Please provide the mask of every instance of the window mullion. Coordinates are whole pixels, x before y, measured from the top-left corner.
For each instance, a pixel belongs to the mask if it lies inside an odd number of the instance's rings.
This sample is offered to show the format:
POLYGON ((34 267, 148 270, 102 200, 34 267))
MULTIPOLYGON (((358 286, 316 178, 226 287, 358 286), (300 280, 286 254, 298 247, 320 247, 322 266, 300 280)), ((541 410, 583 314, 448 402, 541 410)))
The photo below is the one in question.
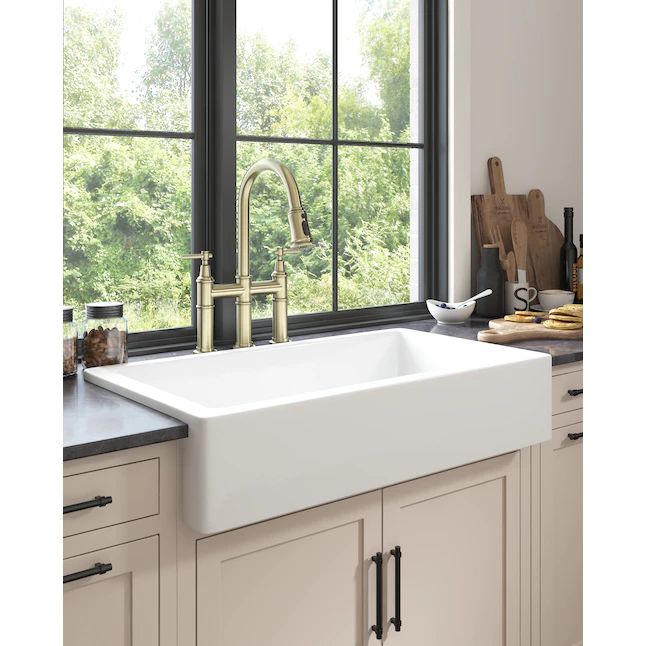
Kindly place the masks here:
POLYGON ((338 312, 338 237, 338 0, 332 0, 332 117, 332 234, 332 312, 338 312))

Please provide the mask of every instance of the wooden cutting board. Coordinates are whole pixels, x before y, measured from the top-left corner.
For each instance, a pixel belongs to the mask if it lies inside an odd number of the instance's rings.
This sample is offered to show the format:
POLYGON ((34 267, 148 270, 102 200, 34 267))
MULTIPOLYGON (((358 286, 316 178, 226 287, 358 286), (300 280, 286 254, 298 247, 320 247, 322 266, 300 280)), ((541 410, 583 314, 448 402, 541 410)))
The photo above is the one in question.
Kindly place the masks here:
POLYGON ((529 340, 579 340, 583 338, 583 329, 575 330, 553 330, 547 328, 540 323, 515 323, 501 319, 496 319, 489 322, 490 329, 478 332, 478 340, 493 343, 503 344, 529 340))
POLYGON ((529 258, 535 280, 535 285, 538 290, 553 289, 560 289, 559 267, 560 263, 560 251, 564 238, 557 225, 545 216, 545 208, 543 192, 538 189, 532 189, 528 195, 528 246, 529 258))
POLYGON ((474 277, 480 262, 480 250, 484 244, 494 244, 497 240, 497 227, 500 232, 504 247, 504 254, 513 251, 511 228, 512 219, 519 218, 524 221, 528 220, 527 196, 507 194, 504 179, 502 161, 497 157, 491 157, 487 163, 491 195, 472 195, 471 199, 472 209, 473 239, 472 268, 474 277))

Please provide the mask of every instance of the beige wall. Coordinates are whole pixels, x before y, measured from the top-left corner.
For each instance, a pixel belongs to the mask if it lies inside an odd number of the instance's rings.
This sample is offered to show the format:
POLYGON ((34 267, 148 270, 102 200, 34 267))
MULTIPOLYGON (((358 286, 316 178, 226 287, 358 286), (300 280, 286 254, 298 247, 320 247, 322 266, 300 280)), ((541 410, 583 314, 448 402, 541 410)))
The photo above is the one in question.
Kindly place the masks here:
POLYGON ((471 0, 471 193, 488 192, 485 159, 495 154, 503 160, 508 192, 523 193, 534 187, 540 188, 545 195, 546 215, 562 226, 563 206, 573 206, 575 210, 575 234, 581 233, 582 198, 582 0, 471 0))
MULTIPOLYGON (((575 210, 575 241, 582 229, 582 0, 452 0, 455 85, 452 111, 457 111, 454 126, 460 132, 470 131, 470 148, 463 144, 456 147, 454 166, 456 192, 470 180, 470 193, 476 194, 489 192, 485 160, 496 154, 503 160, 507 190, 511 193, 526 193, 532 188, 540 188, 545 196, 546 214, 562 228, 563 206, 573 206, 575 210), (470 105, 470 118, 464 114, 464 102, 470 105)), ((454 266, 454 293, 458 298, 468 288, 468 231, 463 218, 470 218, 463 194, 455 195, 453 258, 454 266)))

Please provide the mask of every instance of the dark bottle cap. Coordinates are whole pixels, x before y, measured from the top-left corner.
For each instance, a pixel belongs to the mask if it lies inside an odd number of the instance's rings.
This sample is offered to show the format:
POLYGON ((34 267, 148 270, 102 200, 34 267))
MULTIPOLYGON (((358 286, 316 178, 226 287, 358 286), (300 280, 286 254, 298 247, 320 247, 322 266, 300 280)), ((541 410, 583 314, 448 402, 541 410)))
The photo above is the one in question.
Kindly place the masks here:
POLYGON ((64 305, 63 308, 63 322, 71 322, 73 319, 73 307, 71 306, 64 305))
POLYGON ((123 302, 96 302, 86 304, 86 314, 88 319, 118 318, 123 316, 123 302))
POLYGON ((572 216, 574 215, 573 211, 573 207, 564 207, 564 215, 567 216, 572 216))

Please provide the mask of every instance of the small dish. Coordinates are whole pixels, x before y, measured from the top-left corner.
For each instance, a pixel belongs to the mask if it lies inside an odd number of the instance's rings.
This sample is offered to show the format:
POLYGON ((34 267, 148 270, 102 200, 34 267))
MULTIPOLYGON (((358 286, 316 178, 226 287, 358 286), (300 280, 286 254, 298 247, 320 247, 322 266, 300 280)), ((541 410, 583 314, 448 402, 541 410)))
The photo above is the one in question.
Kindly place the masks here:
POLYGON ((538 296, 541 307, 544 311, 548 311, 552 309, 560 307, 563 305, 574 303, 575 293, 570 291, 551 289, 553 290, 545 290, 539 291, 538 296))
POLYGON ((444 303, 445 307, 438 306, 427 299, 426 304, 429 311, 439 324, 462 324, 471 316, 474 310, 476 303, 475 301, 471 301, 456 308, 453 303, 444 303))

